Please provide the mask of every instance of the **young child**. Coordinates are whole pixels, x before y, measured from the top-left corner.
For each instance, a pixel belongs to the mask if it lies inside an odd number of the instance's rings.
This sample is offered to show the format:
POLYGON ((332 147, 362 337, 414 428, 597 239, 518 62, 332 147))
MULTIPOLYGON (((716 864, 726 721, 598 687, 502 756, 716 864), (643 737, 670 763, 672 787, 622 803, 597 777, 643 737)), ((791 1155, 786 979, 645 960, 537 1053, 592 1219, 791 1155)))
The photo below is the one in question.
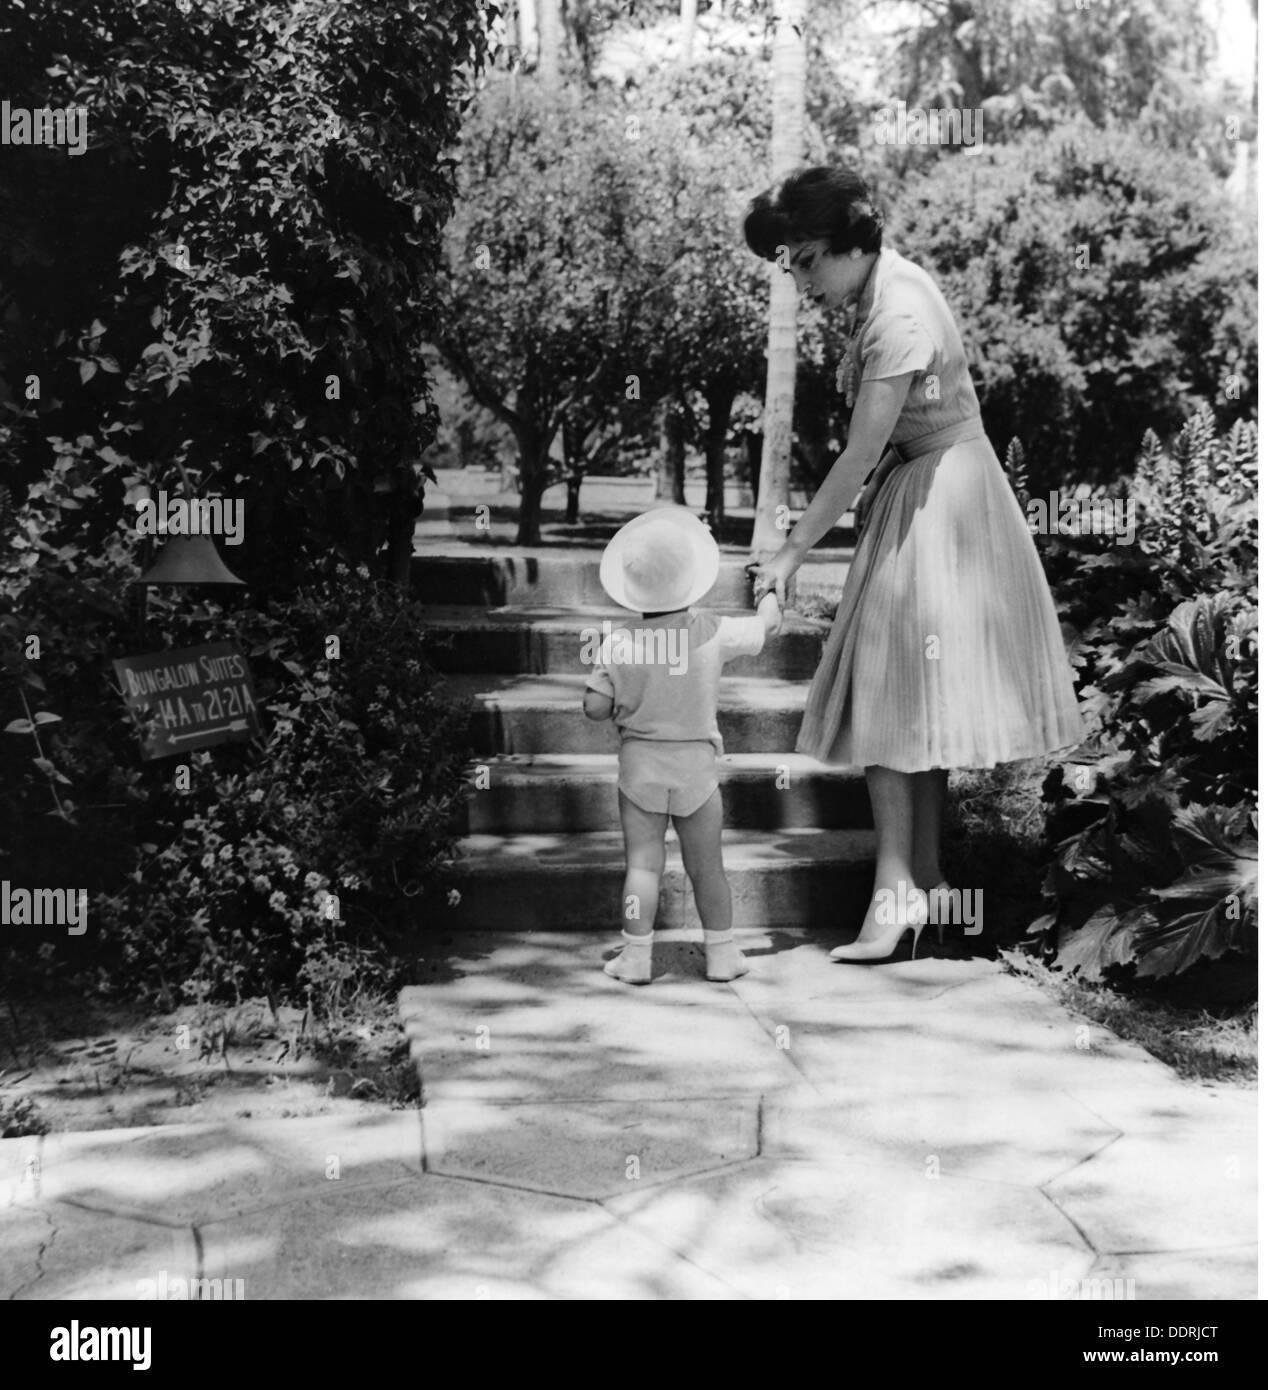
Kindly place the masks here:
POLYGON ((746 974, 749 968, 732 935, 732 900, 722 861, 722 805, 715 762, 723 750, 716 714, 722 666, 740 655, 757 654, 782 622, 776 595, 765 594, 754 616, 724 617, 692 608, 715 584, 720 565, 718 547, 709 531, 685 506, 655 509, 632 520, 613 537, 600 562, 600 581, 616 604, 641 615, 641 622, 613 626, 587 684, 583 705, 587 718, 614 719, 620 734, 618 801, 626 852, 621 953, 605 965, 605 973, 629 984, 651 982, 653 933, 665 856, 665 830, 672 815, 704 931, 707 979, 726 982, 746 974))

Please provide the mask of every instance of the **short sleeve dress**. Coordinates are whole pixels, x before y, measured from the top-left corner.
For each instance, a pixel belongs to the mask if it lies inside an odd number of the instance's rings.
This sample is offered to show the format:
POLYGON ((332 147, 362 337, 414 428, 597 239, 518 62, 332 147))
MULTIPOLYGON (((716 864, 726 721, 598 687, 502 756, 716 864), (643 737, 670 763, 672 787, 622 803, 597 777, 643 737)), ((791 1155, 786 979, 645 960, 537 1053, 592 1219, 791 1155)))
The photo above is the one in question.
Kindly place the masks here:
POLYGON ((1059 622, 1033 538, 1011 486, 984 431, 964 349, 948 304, 928 274, 889 247, 880 251, 856 313, 857 330, 841 371, 849 406, 860 381, 910 376, 907 396, 890 443, 902 459, 879 489, 851 564, 840 604, 811 687, 796 749, 828 763, 860 766, 879 765, 903 772, 991 766, 1078 745, 1085 736, 1059 622))

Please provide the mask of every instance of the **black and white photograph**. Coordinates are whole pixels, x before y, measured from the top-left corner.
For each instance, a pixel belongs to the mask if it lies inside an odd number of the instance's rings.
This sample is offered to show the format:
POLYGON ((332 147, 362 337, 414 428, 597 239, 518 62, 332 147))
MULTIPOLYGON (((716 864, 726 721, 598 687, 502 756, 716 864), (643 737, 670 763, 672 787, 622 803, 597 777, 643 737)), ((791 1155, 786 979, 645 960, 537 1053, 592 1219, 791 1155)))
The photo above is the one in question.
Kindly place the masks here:
POLYGON ((973 1326, 947 1304, 986 1303, 1057 1372, 1099 1362, 1252 1364, 1238 1339, 1260 1291, 1258 1184, 1258 10, 1243 0, 0 0, 0 1303, 48 1305, 0 1323, 14 1374, 81 1362, 171 1376, 244 1367, 337 1373, 298 1303, 357 1301, 347 1337, 382 1305, 413 1301, 827 1301, 849 1303, 930 1371, 973 1326), (271 1306, 211 1317, 155 1307, 192 1301, 271 1306), (270 1327, 277 1341, 248 1354, 239 1334, 270 1327))

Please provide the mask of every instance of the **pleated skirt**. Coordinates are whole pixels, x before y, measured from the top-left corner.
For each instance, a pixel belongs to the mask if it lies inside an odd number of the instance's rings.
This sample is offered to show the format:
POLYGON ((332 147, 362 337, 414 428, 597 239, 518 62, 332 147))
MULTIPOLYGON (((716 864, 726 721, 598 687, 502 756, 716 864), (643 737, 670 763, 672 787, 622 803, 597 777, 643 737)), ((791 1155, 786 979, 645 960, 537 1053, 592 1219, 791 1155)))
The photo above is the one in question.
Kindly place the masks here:
POLYGON ((1032 535, 999 460, 978 420, 948 427, 900 449, 906 461, 893 469, 880 489, 857 548, 808 698, 796 749, 827 763, 856 766, 880 765, 906 773, 938 768, 985 768, 1078 745, 1085 737, 1059 621, 1032 535))

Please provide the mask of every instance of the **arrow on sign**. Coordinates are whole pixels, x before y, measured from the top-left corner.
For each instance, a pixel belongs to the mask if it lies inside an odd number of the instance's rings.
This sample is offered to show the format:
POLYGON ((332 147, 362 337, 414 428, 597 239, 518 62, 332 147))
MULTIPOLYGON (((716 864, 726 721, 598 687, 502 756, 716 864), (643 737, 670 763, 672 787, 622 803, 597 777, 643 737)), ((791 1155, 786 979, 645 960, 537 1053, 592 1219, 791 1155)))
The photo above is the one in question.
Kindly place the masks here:
POLYGON ((168 742, 177 742, 196 737, 202 737, 210 733, 229 731, 239 731, 246 730, 248 726, 245 719, 238 719, 226 725, 214 728, 204 729, 189 734, 171 736, 168 742))

